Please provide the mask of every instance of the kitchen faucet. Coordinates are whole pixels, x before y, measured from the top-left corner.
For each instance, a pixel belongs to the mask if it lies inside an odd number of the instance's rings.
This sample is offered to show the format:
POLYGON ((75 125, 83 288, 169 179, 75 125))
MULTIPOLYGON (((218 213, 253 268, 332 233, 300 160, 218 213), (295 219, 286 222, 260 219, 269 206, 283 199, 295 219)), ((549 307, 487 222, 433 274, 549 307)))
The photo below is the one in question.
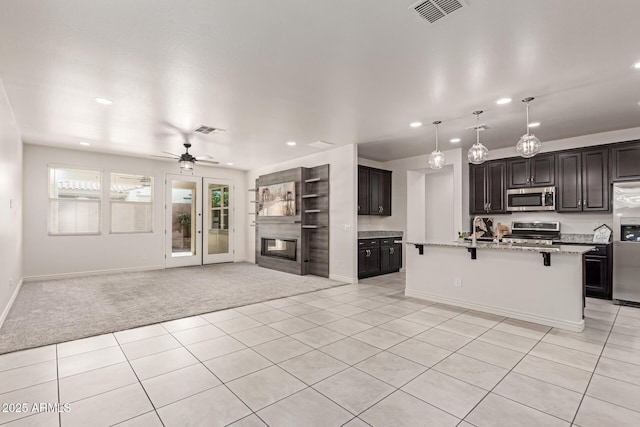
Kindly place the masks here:
POLYGON ((476 221, 482 217, 476 216, 473 221, 472 225, 471 229, 472 227, 471 233, 472 231, 472 247, 476 247, 477 245, 477 241, 476 232, 475 227, 476 229, 476 221))

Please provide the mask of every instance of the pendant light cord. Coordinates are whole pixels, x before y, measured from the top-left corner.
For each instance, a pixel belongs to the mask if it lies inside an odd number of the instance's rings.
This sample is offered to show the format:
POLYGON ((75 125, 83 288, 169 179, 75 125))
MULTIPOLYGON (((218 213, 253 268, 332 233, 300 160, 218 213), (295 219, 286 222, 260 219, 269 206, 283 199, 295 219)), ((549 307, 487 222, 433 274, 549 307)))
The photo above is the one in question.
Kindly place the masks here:
POLYGON ((477 120, 477 124, 476 129, 477 139, 476 144, 479 144, 479 131, 480 133, 479 124, 479 119, 480 113, 478 113, 477 115, 476 113, 477 120))
POLYGON ((526 104, 526 109, 527 127, 527 134, 529 137, 530 133, 529 118, 529 102, 531 101, 527 101, 526 104))
POLYGON ((438 136, 438 124, 434 125, 436 126, 436 151, 439 151, 438 136))

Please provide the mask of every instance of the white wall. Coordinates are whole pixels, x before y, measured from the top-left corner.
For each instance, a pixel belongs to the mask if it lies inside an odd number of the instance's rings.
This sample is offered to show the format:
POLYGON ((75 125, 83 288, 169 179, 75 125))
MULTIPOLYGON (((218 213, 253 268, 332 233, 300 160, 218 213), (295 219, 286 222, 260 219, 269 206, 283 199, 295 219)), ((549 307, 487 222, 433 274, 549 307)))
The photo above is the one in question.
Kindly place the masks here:
POLYGON ((428 241, 442 241, 453 240, 457 237, 456 214, 454 208, 455 178, 453 165, 448 165, 439 170, 429 170, 425 175, 425 199, 427 202, 425 206, 425 236, 428 241))
POLYGON ((23 152, 22 143, 13 114, 2 83, 0 80, 0 327, 8 312, 9 306, 15 296, 23 275, 22 264, 22 178, 23 165, 22 160, 23 152))
MULTIPOLYGON (((251 170, 247 174, 247 188, 253 188, 258 176, 298 167, 313 167, 325 164, 330 164, 330 213, 329 248, 330 252, 329 265, 330 278, 341 281, 352 282, 357 281, 357 177, 357 146, 353 144, 288 161, 251 170)), ((255 263, 255 227, 250 227, 246 243, 246 251, 248 259, 255 263)), ((253 196, 248 191, 246 201, 253 200, 253 196)))
MULTIPOLYGON (((70 150, 26 144, 24 150, 24 276, 30 278, 110 271, 163 268, 165 250, 164 227, 164 178, 166 173, 180 173, 177 163, 142 158, 121 156, 77 150, 70 150), (49 236, 47 228, 48 206, 48 183, 47 168, 48 164, 97 168, 103 170, 103 188, 108 188, 109 176, 111 171, 150 175, 154 177, 153 233, 139 234, 109 234, 109 201, 104 199, 101 208, 101 234, 96 236, 49 236)), ((245 248, 247 220, 245 171, 196 165, 194 175, 215 178, 232 179, 235 184, 235 261, 246 260, 245 248)))

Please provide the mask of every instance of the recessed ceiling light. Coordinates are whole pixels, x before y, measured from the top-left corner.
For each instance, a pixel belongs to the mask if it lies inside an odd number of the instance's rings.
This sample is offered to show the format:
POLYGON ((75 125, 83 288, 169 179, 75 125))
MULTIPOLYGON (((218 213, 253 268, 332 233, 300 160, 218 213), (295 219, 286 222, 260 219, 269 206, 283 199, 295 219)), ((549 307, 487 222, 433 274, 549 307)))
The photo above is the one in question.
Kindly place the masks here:
POLYGON ((640 61, 636 62, 633 66, 633 68, 638 69, 640 69, 640 61))
POLYGON ((540 126, 540 122, 532 122, 534 123, 529 123, 529 127, 536 127, 540 126))
POLYGON ((462 140, 459 138, 454 138, 449 141, 452 143, 458 143, 462 140))
POLYGON ((420 122, 412 122, 411 124, 410 122, 410 127, 415 128, 422 126, 422 123, 420 122))
POLYGON ((114 102, 113 101, 108 99, 98 97, 94 99, 96 100, 95 101, 100 104, 106 105, 110 105, 114 102))
POLYGON ((235 164, 232 162, 227 162, 226 164, 229 166, 233 166, 235 164))
POLYGON ((495 102, 499 105, 502 105, 510 103, 513 100, 510 98, 502 98, 500 99, 499 99, 495 102))
POLYGON ((297 143, 294 141, 288 141, 286 144, 289 146, 296 146, 297 143))
POLYGON ((83 146, 88 146, 92 145, 88 142, 83 142, 85 141, 78 143, 83 146))

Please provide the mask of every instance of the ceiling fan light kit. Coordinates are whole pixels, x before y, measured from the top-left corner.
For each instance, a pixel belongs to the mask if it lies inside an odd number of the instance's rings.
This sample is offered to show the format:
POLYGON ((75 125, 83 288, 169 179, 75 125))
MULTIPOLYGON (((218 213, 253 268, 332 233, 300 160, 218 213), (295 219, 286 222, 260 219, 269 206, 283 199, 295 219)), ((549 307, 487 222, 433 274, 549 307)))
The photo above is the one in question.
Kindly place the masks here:
POLYGON ((440 169, 444 166, 446 159, 444 154, 439 150, 438 139, 438 127, 441 121, 434 121, 433 123, 436 129, 436 149, 430 154, 429 161, 429 165, 431 169, 440 169))
POLYGON ((534 135, 530 132, 529 111, 529 103, 535 99, 532 97, 527 97, 521 101, 526 103, 526 108, 527 130, 526 134, 521 137, 516 146, 516 149, 519 155, 524 158, 530 158, 536 155, 541 149, 541 143, 539 139, 534 135))
POLYGON ((469 149, 468 154, 468 159, 470 163, 475 164, 482 164, 487 160, 489 151, 480 141, 480 130, 479 117, 483 112, 482 110, 478 110, 473 112, 477 119, 477 123, 475 127, 476 133, 476 143, 469 149))

